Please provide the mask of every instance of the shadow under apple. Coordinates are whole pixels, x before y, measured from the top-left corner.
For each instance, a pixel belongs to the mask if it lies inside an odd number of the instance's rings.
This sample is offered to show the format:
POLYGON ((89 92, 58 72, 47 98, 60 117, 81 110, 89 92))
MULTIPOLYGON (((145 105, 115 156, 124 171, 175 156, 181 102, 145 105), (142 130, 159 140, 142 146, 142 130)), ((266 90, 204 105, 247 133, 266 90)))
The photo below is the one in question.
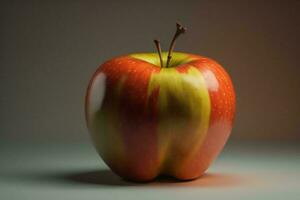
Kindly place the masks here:
POLYGON ((7 173, 1 177, 8 181, 12 181, 20 183, 29 184, 27 185, 36 184, 41 185, 66 187, 73 186, 79 186, 114 187, 143 187, 158 188, 181 187, 196 187, 200 188, 211 187, 232 187, 251 182, 247 177, 241 176, 236 174, 216 173, 206 173, 201 177, 197 179, 190 181, 180 181, 174 178, 166 176, 160 176, 153 181, 140 183, 141 182, 132 182, 121 178, 108 169, 100 169, 96 170, 77 170, 69 172, 64 170, 62 171, 53 170, 49 171, 42 170, 28 171, 26 170, 21 172, 7 173))
POLYGON ((233 174, 213 173, 206 173, 201 177, 197 179, 190 181, 180 181, 177 179, 167 176, 160 176, 153 181, 141 183, 137 182, 133 182, 125 180, 116 175, 111 171, 107 169, 100 170, 88 171, 83 171, 75 172, 67 174, 60 174, 55 178, 60 180, 74 183, 83 184, 103 185, 128 186, 148 186, 171 187, 175 186, 183 187, 181 186, 192 187, 224 187, 240 185, 244 182, 242 177, 233 174))

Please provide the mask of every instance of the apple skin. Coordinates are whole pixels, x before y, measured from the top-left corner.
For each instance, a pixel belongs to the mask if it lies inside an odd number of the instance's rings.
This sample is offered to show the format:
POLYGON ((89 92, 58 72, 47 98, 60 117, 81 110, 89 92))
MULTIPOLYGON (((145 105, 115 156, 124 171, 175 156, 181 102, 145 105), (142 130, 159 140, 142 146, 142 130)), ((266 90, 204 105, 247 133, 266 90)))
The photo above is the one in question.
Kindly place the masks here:
MULTIPOLYGON (((102 64, 93 75, 88 86, 85 105, 86 122, 94 144, 98 152, 107 165, 117 174, 126 179, 134 181, 150 181, 161 175, 168 175, 180 180, 191 180, 202 176, 212 162, 222 150, 231 132, 235 113, 235 92, 230 78, 221 65, 211 59, 196 55, 177 52, 173 52, 170 68, 160 68, 158 54, 152 53, 133 54, 117 57, 102 64)), ((167 53, 163 51, 163 59, 165 64, 167 53)))

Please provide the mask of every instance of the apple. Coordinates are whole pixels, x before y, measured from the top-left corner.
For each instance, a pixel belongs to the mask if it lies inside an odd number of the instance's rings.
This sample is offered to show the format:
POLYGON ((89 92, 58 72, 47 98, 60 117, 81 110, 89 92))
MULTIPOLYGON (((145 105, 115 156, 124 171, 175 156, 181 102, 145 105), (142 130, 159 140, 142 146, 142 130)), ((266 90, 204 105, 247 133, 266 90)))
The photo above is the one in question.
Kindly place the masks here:
POLYGON ((126 179, 136 181, 150 181, 161 175, 168 175, 180 180, 190 180, 200 177, 222 150, 231 132, 235 111, 235 94, 231 79, 222 66, 212 59, 192 54, 177 52, 173 52, 175 41, 178 36, 186 31, 184 27, 177 23, 177 30, 172 41, 168 52, 161 52, 160 43, 155 40, 158 53, 136 53, 114 58, 101 65, 94 74, 89 83, 86 96, 85 109, 87 126, 94 144, 98 152, 107 165, 117 174, 126 179))

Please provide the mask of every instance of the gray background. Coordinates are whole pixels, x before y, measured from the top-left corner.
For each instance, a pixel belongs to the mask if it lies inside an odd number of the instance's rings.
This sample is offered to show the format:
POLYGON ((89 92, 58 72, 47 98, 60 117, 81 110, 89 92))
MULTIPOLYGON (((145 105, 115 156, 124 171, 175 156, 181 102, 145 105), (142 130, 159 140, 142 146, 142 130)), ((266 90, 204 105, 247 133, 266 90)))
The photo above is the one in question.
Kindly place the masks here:
POLYGON ((293 0, 271 1, 222 0, 168 1, 157 0, 147 1, 35 1, 0 1, 0 137, 0 199, 65 199, 114 199, 162 199, 166 200, 185 199, 250 199, 299 199, 300 172, 300 151, 299 147, 300 131, 300 77, 299 41, 300 29, 300 1, 293 0), (165 50, 175 29, 175 21, 180 21, 188 27, 188 33, 178 40, 176 50, 208 56, 220 62, 232 77, 237 95, 237 114, 232 136, 221 155, 202 178, 189 182, 159 179, 146 184, 139 184, 124 181, 111 172, 98 156, 89 139, 85 125, 83 105, 86 87, 91 75, 101 63, 115 56, 136 52, 156 51, 152 39, 159 38, 165 50))
POLYGON ((166 50, 175 29, 175 21, 179 21, 188 27, 188 33, 178 40, 176 50, 208 56, 220 62, 232 76, 237 95, 237 114, 232 139, 253 140, 299 140, 300 94, 299 90, 300 82, 299 38, 300 32, 299 25, 300 19, 299 15, 300 1, 293 0, 285 1, 213 1, 206 0, 188 1, 38 1, 1 1, 0 8, 0 36, 1 52, 0 56, 1 122, 1 138, 9 140, 49 140, 76 141, 88 138, 83 112, 84 97, 87 84, 92 74, 101 63, 115 56, 136 52, 150 52, 155 50, 152 38, 159 38, 166 50))

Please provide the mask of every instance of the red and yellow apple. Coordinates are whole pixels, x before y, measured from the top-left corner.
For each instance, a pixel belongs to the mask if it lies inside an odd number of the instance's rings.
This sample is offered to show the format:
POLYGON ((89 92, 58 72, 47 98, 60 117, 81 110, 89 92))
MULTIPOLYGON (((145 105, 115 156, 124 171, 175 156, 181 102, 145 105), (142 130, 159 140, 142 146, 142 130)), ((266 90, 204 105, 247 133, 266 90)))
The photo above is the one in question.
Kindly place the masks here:
POLYGON ((94 74, 89 83, 87 91, 85 108, 87 125, 96 149, 108 166, 117 174, 126 179, 137 181, 147 181, 155 179, 158 175, 169 175, 181 180, 191 180, 201 176, 220 152, 225 144, 231 132, 235 110, 235 95, 231 79, 221 65, 209 58, 191 54, 176 52, 172 52, 172 59, 168 60, 169 53, 164 52, 159 55, 155 53, 140 53, 127 55, 114 58, 101 65, 94 74), (168 61, 168 67, 164 67, 168 61))

